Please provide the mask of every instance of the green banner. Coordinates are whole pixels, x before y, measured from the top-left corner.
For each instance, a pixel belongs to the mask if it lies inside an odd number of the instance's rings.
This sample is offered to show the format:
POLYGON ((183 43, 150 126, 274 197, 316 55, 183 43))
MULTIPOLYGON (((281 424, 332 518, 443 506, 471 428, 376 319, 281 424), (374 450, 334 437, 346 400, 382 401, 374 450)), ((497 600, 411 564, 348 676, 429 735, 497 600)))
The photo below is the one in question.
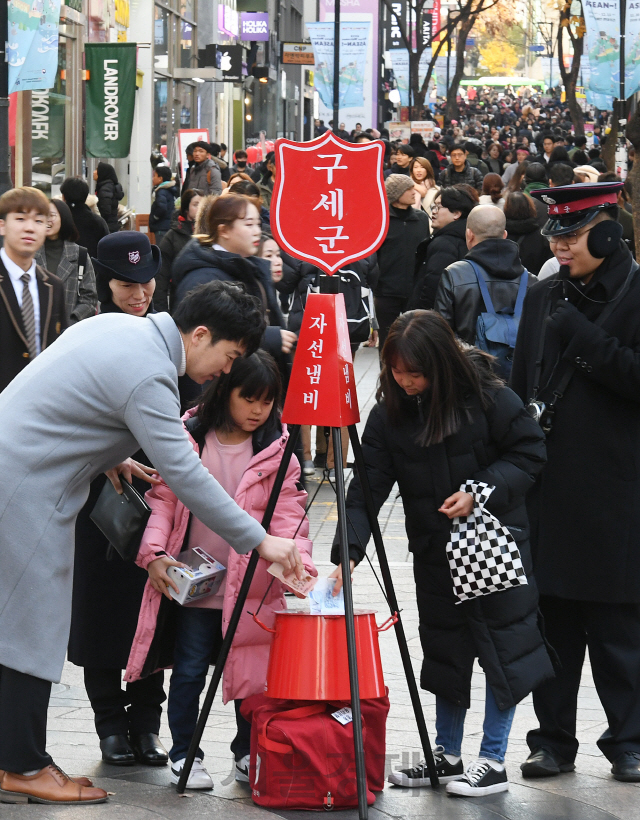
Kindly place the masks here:
POLYGON ((33 91, 31 108, 32 152, 33 157, 46 158, 62 158, 64 153, 65 97, 52 91, 33 91))
POLYGON ((85 66, 90 75, 86 83, 86 151, 89 156, 97 158, 111 158, 126 157, 129 153, 134 112, 136 81, 136 43, 86 43, 85 48, 85 66))

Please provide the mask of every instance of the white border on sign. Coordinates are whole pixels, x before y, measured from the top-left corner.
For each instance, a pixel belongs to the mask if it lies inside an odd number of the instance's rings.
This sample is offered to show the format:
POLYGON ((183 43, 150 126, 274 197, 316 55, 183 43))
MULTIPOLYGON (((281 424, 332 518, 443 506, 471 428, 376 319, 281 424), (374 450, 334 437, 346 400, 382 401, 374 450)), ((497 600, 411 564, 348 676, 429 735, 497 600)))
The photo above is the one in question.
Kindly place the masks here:
POLYGON ((330 265, 323 259, 302 252, 293 247, 285 238, 282 233, 280 221, 280 207, 285 180, 285 165, 283 161, 283 150, 287 148, 293 151, 304 152, 314 151, 329 143, 333 143, 343 151, 360 152, 369 150, 378 151, 379 159, 384 157, 385 145, 379 141, 374 141, 367 145, 350 145, 336 138, 333 132, 327 132, 317 139, 303 144, 293 143, 285 140, 279 141, 276 146, 278 160, 277 167, 280 178, 280 183, 275 205, 275 217, 278 235, 289 250, 298 258, 302 258, 316 263, 323 269, 328 269, 333 273, 347 263, 364 258, 376 249, 385 234, 388 223, 388 206, 385 188, 378 174, 376 181, 382 207, 382 213, 386 215, 378 237, 365 249, 355 254, 341 258, 334 265, 330 265))

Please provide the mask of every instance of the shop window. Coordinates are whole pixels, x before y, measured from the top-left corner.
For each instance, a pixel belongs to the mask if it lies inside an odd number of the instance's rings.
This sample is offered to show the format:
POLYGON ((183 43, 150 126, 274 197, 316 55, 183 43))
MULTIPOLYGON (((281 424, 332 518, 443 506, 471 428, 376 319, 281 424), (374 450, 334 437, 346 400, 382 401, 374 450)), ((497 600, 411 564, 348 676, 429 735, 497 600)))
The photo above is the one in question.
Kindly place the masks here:
POLYGON ((167 130, 168 122, 167 118, 168 80, 157 77, 154 80, 154 145, 159 146, 167 146, 167 130))
POLYGON ((167 10, 157 5, 155 9, 154 34, 155 48, 154 55, 156 68, 169 69, 169 36, 170 14, 167 10))

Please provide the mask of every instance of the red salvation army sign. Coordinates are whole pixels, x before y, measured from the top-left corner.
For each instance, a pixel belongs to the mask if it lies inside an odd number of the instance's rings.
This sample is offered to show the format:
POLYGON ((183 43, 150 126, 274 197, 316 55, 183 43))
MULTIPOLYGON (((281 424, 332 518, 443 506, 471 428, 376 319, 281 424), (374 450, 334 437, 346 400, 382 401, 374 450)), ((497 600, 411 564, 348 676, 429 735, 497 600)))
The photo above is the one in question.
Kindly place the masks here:
POLYGON ((276 178, 271 204, 271 229, 279 245, 291 255, 319 267, 330 275, 346 264, 371 255, 381 246, 388 229, 389 213, 383 178, 384 145, 380 140, 357 145, 346 142, 329 131, 312 141, 300 143, 280 138, 276 143, 276 178))

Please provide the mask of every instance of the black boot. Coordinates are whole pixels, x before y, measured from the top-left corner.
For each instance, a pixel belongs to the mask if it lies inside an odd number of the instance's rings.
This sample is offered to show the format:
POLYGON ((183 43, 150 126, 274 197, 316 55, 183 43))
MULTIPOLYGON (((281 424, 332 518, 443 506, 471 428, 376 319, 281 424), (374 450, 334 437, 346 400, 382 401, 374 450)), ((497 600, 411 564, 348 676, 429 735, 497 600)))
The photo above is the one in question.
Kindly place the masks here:
POLYGON ((135 764, 135 756, 127 738, 125 735, 112 735, 100 740, 100 745, 103 761, 112 765, 128 766, 135 764))
POLYGON ((131 733, 129 737, 130 742, 135 758, 139 763, 150 766, 163 766, 167 764, 168 760, 168 753, 160 741, 158 735, 153 733, 145 733, 135 734, 131 733))

